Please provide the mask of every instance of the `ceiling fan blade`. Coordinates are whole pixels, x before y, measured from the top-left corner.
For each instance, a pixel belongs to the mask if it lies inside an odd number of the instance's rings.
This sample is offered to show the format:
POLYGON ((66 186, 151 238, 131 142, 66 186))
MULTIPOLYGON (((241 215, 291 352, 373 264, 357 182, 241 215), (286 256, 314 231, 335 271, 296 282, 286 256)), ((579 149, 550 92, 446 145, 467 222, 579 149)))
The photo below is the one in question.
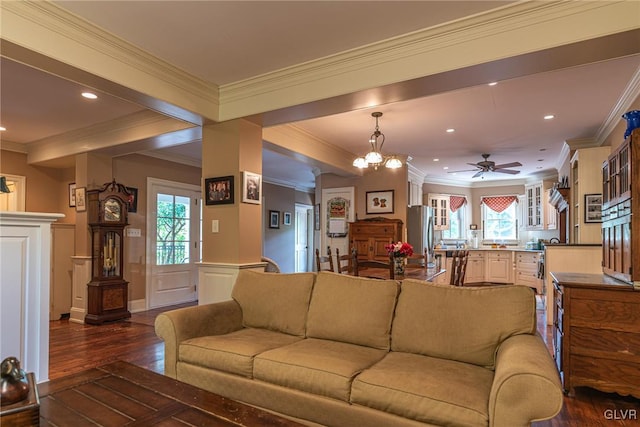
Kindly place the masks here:
POLYGON ((467 163, 468 165, 478 167, 482 167, 480 166, 476 163, 467 163))
POLYGON ((448 173, 455 173, 468 172, 477 171, 477 169, 472 169, 474 170, 463 170, 451 171, 446 172, 448 173))
POLYGON ((521 172, 516 170, 502 169, 496 169, 492 172, 501 173, 511 174, 513 175, 518 174, 521 172))
POLYGON ((513 162, 511 163, 503 164, 494 166, 494 170, 497 169, 502 169, 506 168, 517 167, 522 166, 522 164, 518 162, 513 162))
POLYGON ((475 178, 483 175, 484 171, 482 170, 480 171, 479 171, 471 177, 474 178, 475 178))

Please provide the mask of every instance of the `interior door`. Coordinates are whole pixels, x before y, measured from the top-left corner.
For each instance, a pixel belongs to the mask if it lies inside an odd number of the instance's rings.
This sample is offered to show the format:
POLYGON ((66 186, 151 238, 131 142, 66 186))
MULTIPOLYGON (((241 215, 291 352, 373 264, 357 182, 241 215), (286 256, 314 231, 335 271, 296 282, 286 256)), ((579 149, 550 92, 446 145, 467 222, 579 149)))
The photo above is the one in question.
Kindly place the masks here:
POLYGON ((305 272, 310 271, 308 264, 309 241, 308 239, 309 217, 310 207, 300 205, 296 205, 295 215, 295 232, 296 236, 295 249, 295 272, 305 272))
POLYGON ((148 309, 186 302, 195 301, 197 297, 198 273, 196 264, 200 259, 200 218, 201 214, 200 201, 200 187, 191 185, 149 178, 147 207, 148 217, 147 229, 149 237, 147 241, 147 291, 148 309))

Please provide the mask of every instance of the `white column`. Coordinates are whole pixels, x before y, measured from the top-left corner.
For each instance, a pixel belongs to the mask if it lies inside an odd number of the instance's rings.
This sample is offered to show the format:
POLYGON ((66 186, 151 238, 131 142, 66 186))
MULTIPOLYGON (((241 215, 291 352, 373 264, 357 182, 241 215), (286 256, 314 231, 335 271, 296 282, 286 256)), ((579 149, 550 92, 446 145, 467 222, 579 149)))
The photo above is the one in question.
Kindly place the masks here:
POLYGON ((18 212, 0 212, 0 359, 15 355, 21 362, 21 366, 25 371, 34 373, 37 382, 48 381, 49 345, 50 268, 51 258, 51 223, 65 216, 61 214, 18 212))

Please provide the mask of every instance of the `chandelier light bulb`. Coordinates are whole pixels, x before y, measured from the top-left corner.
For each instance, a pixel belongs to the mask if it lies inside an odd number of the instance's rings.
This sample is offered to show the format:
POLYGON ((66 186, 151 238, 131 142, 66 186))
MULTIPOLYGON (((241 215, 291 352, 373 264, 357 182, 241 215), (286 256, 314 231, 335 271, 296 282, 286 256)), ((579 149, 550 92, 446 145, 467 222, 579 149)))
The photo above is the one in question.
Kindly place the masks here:
POLYGON ((377 164, 382 163, 383 159, 383 157, 379 152, 375 151, 370 151, 372 152, 367 153, 365 157, 366 162, 370 164, 377 164))
POLYGON ((367 162, 363 157, 359 157, 354 160, 353 165, 354 166, 358 168, 363 169, 368 167, 368 163, 367 162))
POLYGON ((376 122, 375 129, 369 140, 370 146, 370 151, 363 157, 357 157, 353 162, 353 166, 361 169, 372 165, 377 170, 378 166, 384 164, 386 168, 393 169, 401 168, 403 166, 403 162, 395 156, 386 156, 381 152, 385 141, 385 136, 379 129, 378 119, 384 114, 380 112, 374 112, 370 114, 375 118, 376 122))

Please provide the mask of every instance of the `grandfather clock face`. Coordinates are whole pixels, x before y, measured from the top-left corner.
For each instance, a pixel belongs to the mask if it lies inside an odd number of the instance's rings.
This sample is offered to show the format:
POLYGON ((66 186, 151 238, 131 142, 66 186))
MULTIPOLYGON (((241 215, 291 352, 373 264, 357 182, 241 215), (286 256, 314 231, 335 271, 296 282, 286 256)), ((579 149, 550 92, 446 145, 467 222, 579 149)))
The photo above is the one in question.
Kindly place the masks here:
POLYGON ((103 204, 104 214, 104 222, 118 222, 121 220, 122 212, 122 205, 115 199, 111 198, 106 200, 103 204))

